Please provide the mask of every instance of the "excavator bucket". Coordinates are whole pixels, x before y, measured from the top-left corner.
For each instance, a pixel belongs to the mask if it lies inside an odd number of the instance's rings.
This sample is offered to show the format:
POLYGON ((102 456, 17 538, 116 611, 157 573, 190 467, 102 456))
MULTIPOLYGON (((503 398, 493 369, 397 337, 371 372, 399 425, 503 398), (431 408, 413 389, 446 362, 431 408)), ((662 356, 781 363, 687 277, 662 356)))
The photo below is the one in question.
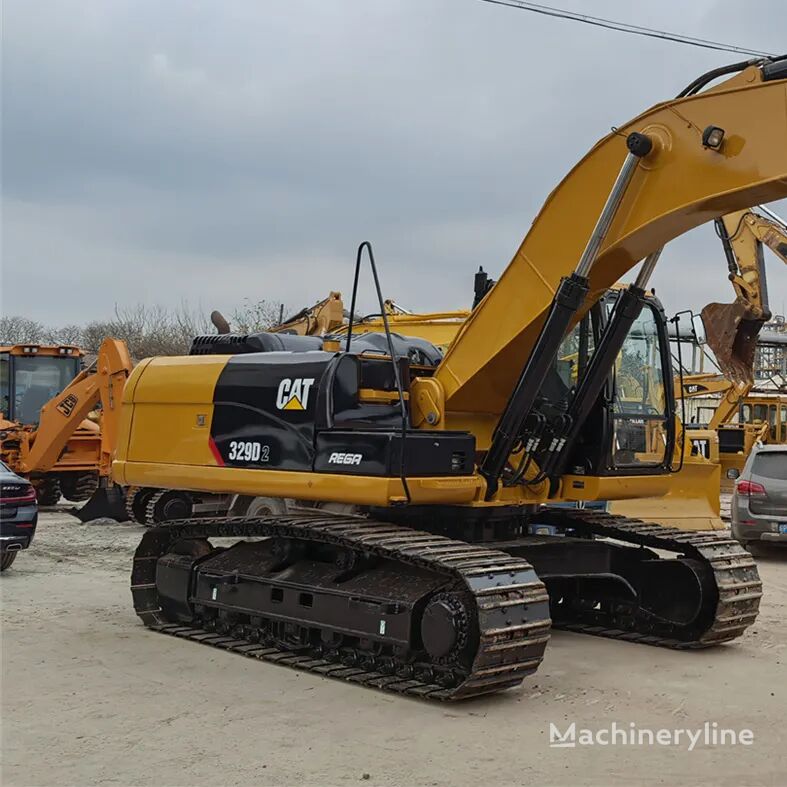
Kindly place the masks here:
POLYGON ((714 354, 720 369, 724 376, 736 383, 753 383, 753 367, 758 335, 764 323, 764 319, 752 319, 750 312, 744 304, 737 301, 730 304, 712 303, 703 308, 701 315, 705 330, 707 343, 714 354))
POLYGON ((72 512, 80 521, 85 522, 100 519, 112 519, 119 522, 128 521, 129 517, 125 507, 125 493, 121 486, 113 484, 100 486, 87 502, 80 508, 72 512))

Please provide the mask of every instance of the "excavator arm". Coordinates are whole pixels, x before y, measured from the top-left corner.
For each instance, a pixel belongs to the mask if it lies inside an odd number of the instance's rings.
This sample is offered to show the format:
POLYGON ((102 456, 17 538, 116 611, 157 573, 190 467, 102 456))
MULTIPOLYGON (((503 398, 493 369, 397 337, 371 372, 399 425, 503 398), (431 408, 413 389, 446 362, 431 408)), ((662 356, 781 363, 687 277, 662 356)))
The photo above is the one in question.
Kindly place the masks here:
MULTIPOLYGON (((344 308, 341 293, 332 291, 328 297, 310 307, 306 307, 282 323, 265 329, 270 333, 287 333, 305 336, 323 336, 341 327, 344 321, 344 308)), ((230 324, 221 312, 214 310, 210 316, 211 321, 219 334, 230 334, 232 330, 230 324)))
POLYGON ((770 216, 764 216, 752 210, 738 211, 716 219, 715 224, 717 233, 721 239, 727 259, 730 280, 737 296, 732 304, 710 303, 703 309, 702 316, 708 343, 714 354, 724 375, 740 387, 753 382, 752 369, 757 340, 761 328, 770 318, 763 251, 766 246, 787 265, 787 227, 777 216, 766 209, 759 208, 770 216))
POLYGON ((343 301, 339 292, 331 292, 328 297, 311 307, 305 308, 281 324, 268 329, 270 333, 293 333, 298 335, 323 336, 343 324, 344 316, 343 301))
POLYGON ((578 273, 578 260, 583 262, 587 285, 576 319, 640 261, 649 257, 649 266, 665 243, 700 224, 751 205, 787 197, 787 76, 781 60, 767 66, 751 66, 714 89, 659 104, 602 139, 574 168, 549 197, 507 269, 472 314, 438 368, 429 393, 429 399, 440 404, 445 428, 468 428, 475 432, 480 450, 488 449, 492 432, 519 385, 524 361, 531 357, 562 280, 578 273), (631 148, 644 138, 647 151, 630 166, 631 148), (615 195, 618 200, 606 227, 598 225, 611 199, 615 195), (619 194, 624 168, 629 180, 619 194))
POLYGON ((42 407, 38 429, 30 436, 27 448, 22 457, 21 469, 22 473, 45 473, 54 466, 71 436, 90 412, 101 402, 102 408, 101 455, 99 474, 105 477, 109 475, 117 438, 123 388, 132 367, 125 343, 114 339, 105 339, 101 345, 95 365, 83 371, 59 394, 42 407))

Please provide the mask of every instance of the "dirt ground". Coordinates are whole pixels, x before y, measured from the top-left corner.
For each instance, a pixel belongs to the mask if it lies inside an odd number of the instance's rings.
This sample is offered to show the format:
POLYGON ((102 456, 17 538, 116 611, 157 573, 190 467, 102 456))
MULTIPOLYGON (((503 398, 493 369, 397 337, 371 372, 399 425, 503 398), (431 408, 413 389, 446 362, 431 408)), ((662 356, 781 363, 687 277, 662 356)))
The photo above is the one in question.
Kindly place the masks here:
POLYGON ((43 514, 33 549, 21 555, 0 582, 2 609, 2 782, 7 785, 348 785, 666 784, 783 785, 787 779, 787 752, 784 741, 787 641, 787 552, 759 559, 766 592, 757 624, 738 643, 703 652, 677 652, 560 632, 553 633, 542 668, 520 688, 492 698, 448 705, 403 698, 284 668, 146 631, 132 612, 128 581, 131 555, 142 529, 132 525, 83 525, 63 512, 43 514), (571 722, 591 729, 634 722, 641 728, 699 728, 706 722, 754 732, 754 745, 717 747, 699 743, 691 753, 683 746, 585 746, 551 749, 548 740, 550 721, 563 729, 571 722))

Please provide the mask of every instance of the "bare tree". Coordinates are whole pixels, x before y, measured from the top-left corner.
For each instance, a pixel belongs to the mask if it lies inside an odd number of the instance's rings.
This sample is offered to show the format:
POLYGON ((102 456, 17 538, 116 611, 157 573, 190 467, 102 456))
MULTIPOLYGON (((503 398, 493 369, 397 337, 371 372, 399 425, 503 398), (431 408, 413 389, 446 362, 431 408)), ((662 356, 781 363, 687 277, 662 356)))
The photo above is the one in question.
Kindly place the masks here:
MULTIPOLYGON (((126 341, 132 359, 139 360, 150 356, 187 354, 195 336, 214 332, 207 315, 200 309, 193 308, 185 301, 173 310, 159 305, 138 304, 130 307, 115 307, 114 316, 107 320, 92 321, 84 325, 71 324, 60 327, 48 327, 34 320, 20 316, 0 316, 0 343, 15 344, 28 342, 42 344, 74 344, 89 354, 97 353, 101 343, 108 336, 126 341)), ((248 299, 232 312, 231 326, 234 332, 249 333, 265 330, 279 323, 282 306, 270 301, 253 302, 248 299)))
POLYGON ((45 330, 43 341, 47 344, 59 344, 72 345, 81 347, 83 343, 84 331, 84 327, 76 324, 69 324, 67 325, 53 329, 49 328, 45 330))
POLYGON ((4 344, 37 343, 44 342, 47 330, 42 324, 34 320, 16 315, 14 316, 4 316, 0 317, 0 342, 4 344))

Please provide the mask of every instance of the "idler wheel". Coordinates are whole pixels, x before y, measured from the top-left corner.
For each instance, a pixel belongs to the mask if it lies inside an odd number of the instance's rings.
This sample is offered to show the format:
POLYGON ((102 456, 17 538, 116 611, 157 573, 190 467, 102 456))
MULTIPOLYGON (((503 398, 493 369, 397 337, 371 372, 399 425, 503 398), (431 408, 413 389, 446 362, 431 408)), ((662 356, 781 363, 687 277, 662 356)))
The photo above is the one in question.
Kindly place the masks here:
POLYGON ((440 593, 428 602, 421 621, 421 636, 425 649, 432 658, 439 661, 445 660, 461 651, 467 641, 468 631, 468 614, 463 600, 455 594, 447 593, 440 593))

